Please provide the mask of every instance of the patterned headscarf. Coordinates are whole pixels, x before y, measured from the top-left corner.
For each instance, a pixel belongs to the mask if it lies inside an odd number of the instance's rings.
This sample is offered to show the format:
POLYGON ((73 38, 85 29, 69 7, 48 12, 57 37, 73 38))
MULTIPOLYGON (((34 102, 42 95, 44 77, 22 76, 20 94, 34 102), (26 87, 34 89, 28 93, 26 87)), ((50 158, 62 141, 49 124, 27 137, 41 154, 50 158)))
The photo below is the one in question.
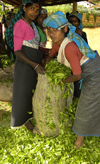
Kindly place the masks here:
POLYGON ((82 14, 75 12, 71 12, 71 14, 69 14, 68 18, 69 18, 73 16, 77 17, 80 21, 80 23, 78 27, 82 30, 83 29, 82 22, 82 14))
POLYGON ((67 37, 72 41, 74 41, 77 45, 79 49, 83 55, 89 57, 89 58, 93 58, 94 59, 96 54, 95 53, 92 49, 90 49, 89 45, 85 42, 83 38, 76 33, 75 34, 76 27, 75 27, 69 23, 67 19, 66 18, 65 13, 64 15, 62 11, 59 11, 50 15, 43 21, 43 25, 44 27, 48 26, 59 30, 62 28, 67 25, 69 29, 69 34, 68 32, 67 37))
POLYGON ((60 29, 59 30, 65 26, 66 24, 67 26, 68 20, 67 21, 66 17, 61 11, 57 11, 57 12, 50 15, 43 21, 43 25, 44 27, 47 26, 52 27, 56 29, 60 29))
POLYGON ((29 3, 33 3, 31 4, 35 3, 39 3, 40 5, 40 1, 38 0, 33 0, 35 1, 31 0, 22 0, 22 5, 19 9, 17 13, 18 14, 14 14, 16 15, 11 19, 10 25, 5 32, 6 41, 9 47, 13 50, 14 48, 13 35, 13 29, 16 22, 21 19, 21 15, 23 14, 23 5, 25 5, 29 3))

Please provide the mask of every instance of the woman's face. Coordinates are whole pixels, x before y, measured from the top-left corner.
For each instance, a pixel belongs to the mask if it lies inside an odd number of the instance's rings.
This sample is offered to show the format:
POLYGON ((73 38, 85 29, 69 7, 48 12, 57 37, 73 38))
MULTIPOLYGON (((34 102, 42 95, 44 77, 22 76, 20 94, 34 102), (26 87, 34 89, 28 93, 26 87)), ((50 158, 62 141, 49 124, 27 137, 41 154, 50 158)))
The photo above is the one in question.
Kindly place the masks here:
POLYGON ((46 19, 47 18, 47 14, 42 14, 38 16, 37 21, 37 25, 40 25, 41 26, 45 18, 46 19))
POLYGON ((77 17, 73 16, 71 16, 69 22, 74 26, 75 26, 77 29, 79 25, 79 21, 77 17))
POLYGON ((36 18, 39 14, 40 7, 38 3, 34 3, 33 5, 27 7, 27 9, 24 5, 23 8, 23 9, 25 13, 25 17, 29 19, 29 20, 33 20, 32 21, 36 19, 36 18))
MULTIPOLYGON (((57 30, 58 29, 52 28, 52 27, 47 27, 47 31, 50 38, 52 39, 53 43, 56 43, 59 45, 61 44, 65 37, 65 32, 67 32, 67 28, 66 28, 66 30, 63 31, 63 30, 57 30)), ((67 26, 66 26, 67 27, 67 26)))

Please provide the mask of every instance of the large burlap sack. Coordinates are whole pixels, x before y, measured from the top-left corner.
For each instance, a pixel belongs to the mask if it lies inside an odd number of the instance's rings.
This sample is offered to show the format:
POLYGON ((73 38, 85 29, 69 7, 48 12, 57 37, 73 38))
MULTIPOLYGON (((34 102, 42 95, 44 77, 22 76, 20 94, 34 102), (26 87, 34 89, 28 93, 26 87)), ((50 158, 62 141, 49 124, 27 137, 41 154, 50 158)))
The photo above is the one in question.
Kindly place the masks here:
MULTIPOLYGON (((56 136, 60 134, 61 130, 60 127, 61 129, 60 122, 62 125, 62 113, 64 113, 64 109, 66 105, 70 105, 72 101, 73 93, 72 91, 71 96, 71 97, 66 99, 62 99, 62 96, 65 92, 67 88, 68 87, 64 87, 64 88, 62 91, 59 86, 57 86, 56 91, 53 92, 46 76, 47 75, 43 75, 39 74, 38 77, 38 81, 34 95, 33 100, 33 108, 34 116, 36 120, 36 125, 33 131, 35 133, 39 134, 43 134, 46 136, 56 136)), ((71 84, 72 88, 73 88, 73 83, 71 84)), ((63 122, 64 125, 68 123, 63 122)))

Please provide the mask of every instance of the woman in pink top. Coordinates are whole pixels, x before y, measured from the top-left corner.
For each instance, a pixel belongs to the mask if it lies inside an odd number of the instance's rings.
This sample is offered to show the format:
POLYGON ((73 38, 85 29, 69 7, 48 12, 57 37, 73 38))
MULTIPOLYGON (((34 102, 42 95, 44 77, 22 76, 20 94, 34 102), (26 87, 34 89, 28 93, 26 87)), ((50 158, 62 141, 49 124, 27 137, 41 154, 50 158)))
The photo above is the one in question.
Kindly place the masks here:
POLYGON ((44 70, 40 64, 39 64, 43 58, 44 52, 39 50, 39 42, 40 38, 38 32, 34 23, 33 24, 33 20, 35 20, 39 13, 40 9, 40 5, 38 0, 23 0, 23 4, 18 12, 18 14, 13 18, 9 27, 6 32, 6 37, 8 45, 13 49, 14 46, 14 50, 16 57, 15 67, 14 78, 13 99, 12 105, 11 124, 11 128, 16 128, 21 126, 23 125, 28 129, 32 131, 33 131, 34 126, 31 124, 30 120, 33 116, 32 109, 32 97, 33 95, 32 90, 35 90, 37 82, 37 79, 38 73, 43 74, 44 74, 44 70), (13 32, 12 30, 13 24, 14 25, 13 32), (12 34, 13 38, 12 40, 11 34, 12 34))

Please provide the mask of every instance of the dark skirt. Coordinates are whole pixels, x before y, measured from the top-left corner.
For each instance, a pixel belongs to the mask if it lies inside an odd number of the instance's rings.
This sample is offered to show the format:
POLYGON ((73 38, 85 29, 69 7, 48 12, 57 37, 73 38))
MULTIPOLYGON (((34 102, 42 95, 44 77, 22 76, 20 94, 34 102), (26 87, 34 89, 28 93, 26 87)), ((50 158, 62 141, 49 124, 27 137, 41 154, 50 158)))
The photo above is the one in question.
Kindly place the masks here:
POLYGON ((73 131, 77 134, 81 136, 100 136, 100 56, 97 54, 95 58, 90 60, 86 63, 82 65, 82 75, 83 81, 82 85, 81 94, 80 96, 78 105, 76 110, 75 119, 73 127, 73 131))
POLYGON ((80 84, 80 80, 75 82, 74 83, 74 96, 75 98, 79 98, 81 93, 80 84))
MULTIPOLYGON (((18 127, 26 123, 28 119, 32 118, 33 117, 32 108, 32 97, 33 95, 32 90, 35 90, 37 82, 37 76, 38 76, 36 72, 33 67, 28 64, 24 63, 24 62, 17 58, 15 63, 14 78, 13 95, 12 107, 11 122, 11 127, 18 127)), ((22 48, 23 53, 34 62, 39 63, 41 62, 44 54, 44 52, 39 50, 24 46, 22 48)))

